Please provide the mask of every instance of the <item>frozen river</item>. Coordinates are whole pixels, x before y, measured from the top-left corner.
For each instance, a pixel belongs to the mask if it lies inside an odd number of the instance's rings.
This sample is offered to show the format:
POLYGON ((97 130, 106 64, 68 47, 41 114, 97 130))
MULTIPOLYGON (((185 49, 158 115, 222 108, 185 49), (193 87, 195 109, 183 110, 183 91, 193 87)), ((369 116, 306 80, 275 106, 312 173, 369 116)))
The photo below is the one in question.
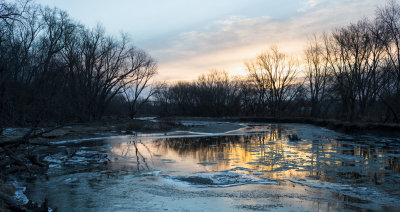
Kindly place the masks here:
POLYGON ((46 177, 34 178, 22 185, 28 198, 40 202, 47 197, 50 207, 63 211, 234 211, 361 211, 365 210, 394 211, 400 207, 400 139, 369 136, 361 136, 347 135, 312 125, 298 124, 243 124, 243 129, 219 134, 191 132, 177 132, 131 136, 119 136, 94 140, 63 142, 58 143, 46 159, 51 165, 46 177), (300 141, 288 141, 288 135, 297 134, 300 141))

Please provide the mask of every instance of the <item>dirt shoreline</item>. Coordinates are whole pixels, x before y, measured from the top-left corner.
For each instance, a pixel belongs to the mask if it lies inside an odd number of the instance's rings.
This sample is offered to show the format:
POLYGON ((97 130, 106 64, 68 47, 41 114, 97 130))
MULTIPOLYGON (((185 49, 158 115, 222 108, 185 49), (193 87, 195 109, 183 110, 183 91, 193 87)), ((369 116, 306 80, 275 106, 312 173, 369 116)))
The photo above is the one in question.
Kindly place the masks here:
POLYGON ((373 122, 351 122, 328 119, 299 118, 268 118, 246 117, 240 117, 239 121, 265 122, 290 123, 300 123, 311 124, 328 128, 337 131, 349 134, 362 134, 388 136, 400 136, 400 124, 371 123, 373 122))
MULTIPOLYGON (((335 120, 317 119, 298 117, 282 118, 241 116, 243 117, 184 117, 175 116, 171 117, 156 118, 151 120, 129 119, 118 119, 84 123, 70 123, 49 133, 43 135, 42 137, 31 140, 36 143, 66 140, 83 139, 96 137, 100 137, 124 135, 130 135, 140 133, 162 133, 176 131, 186 131, 204 133, 221 133, 238 129, 243 127, 240 123, 252 122, 261 123, 298 123, 311 124, 328 128, 337 131, 349 134, 364 134, 382 136, 400 136, 400 124, 391 124, 364 122, 348 122, 335 120)), ((0 140, 6 141, 18 138, 23 136, 29 128, 12 128, 16 131, 6 135, 0 135, 0 140)))
POLYGON ((340 132, 350 134, 363 134, 379 136, 400 136, 400 124, 390 123, 363 122, 353 122, 343 121, 331 119, 319 119, 303 117, 281 117, 283 118, 265 117, 243 116, 241 117, 170 117, 167 119, 176 120, 187 120, 210 121, 240 122, 273 123, 290 123, 311 124, 323 127, 340 132))
MULTIPOLYGON (((173 132, 176 131, 182 131, 204 133, 222 133, 239 129, 244 126, 237 123, 214 121, 193 121, 168 119, 152 120, 125 120, 109 121, 85 123, 73 124, 66 124, 65 126, 45 134, 41 137, 33 139, 30 142, 37 143, 41 143, 68 140, 83 139, 101 137, 125 135, 135 135, 139 133, 145 134, 173 132)), ((15 130, 7 135, 0 136, 1 140, 6 141, 22 137, 29 128, 11 128, 15 130)))

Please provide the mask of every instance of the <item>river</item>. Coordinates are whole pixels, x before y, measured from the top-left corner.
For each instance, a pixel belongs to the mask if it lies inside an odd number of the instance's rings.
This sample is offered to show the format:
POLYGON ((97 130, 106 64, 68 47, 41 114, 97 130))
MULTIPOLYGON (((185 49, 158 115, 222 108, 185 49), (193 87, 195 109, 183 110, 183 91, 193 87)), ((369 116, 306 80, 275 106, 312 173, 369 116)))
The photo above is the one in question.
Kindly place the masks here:
POLYGON ((28 198, 40 202, 47 197, 50 207, 63 211, 291 211, 362 211, 366 210, 379 211, 396 211, 400 206, 400 139, 396 138, 361 135, 348 135, 312 125, 302 124, 260 124, 242 123, 243 128, 225 133, 177 132, 158 134, 140 134, 136 136, 116 136, 108 138, 57 142, 45 160, 51 164, 46 176, 34 177, 19 184, 28 198), (297 134, 300 141, 290 141, 287 135, 297 134))

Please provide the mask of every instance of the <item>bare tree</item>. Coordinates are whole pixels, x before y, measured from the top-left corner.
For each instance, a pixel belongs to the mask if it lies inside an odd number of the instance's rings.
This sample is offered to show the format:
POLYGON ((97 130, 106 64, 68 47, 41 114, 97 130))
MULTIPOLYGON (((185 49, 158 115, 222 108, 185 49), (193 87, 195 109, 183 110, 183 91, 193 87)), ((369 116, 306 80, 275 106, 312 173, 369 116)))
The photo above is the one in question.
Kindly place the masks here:
POLYGON ((130 45, 126 35, 122 35, 121 40, 106 36, 103 28, 99 26, 92 30, 80 29, 79 27, 76 35, 69 37, 70 41, 63 52, 63 58, 67 65, 67 72, 68 82, 67 90, 72 102, 72 111, 76 113, 81 120, 88 120, 101 118, 105 110, 114 97, 124 91, 127 91, 128 87, 131 83, 137 83, 139 93, 141 93, 148 84, 149 80, 156 74, 156 64, 146 53, 130 45))
POLYGON ((275 45, 268 50, 260 54, 253 63, 247 63, 247 68, 250 74, 249 76, 258 86, 262 91, 267 93, 268 96, 269 108, 268 108, 272 115, 280 117, 283 110, 287 104, 289 102, 295 97, 295 93, 291 92, 296 84, 296 75, 298 71, 297 65, 297 61, 285 54, 280 52, 275 45))
POLYGON ((154 66, 155 62, 142 51, 133 47, 125 34, 119 39, 106 35, 105 30, 99 26, 93 29, 89 29, 71 20, 66 12, 55 8, 45 8, 27 1, 19 1, 12 3, 5 1, 0 1, 0 95, 0 105, 1 123, 11 123, 21 125, 32 123, 38 118, 55 120, 72 119, 78 119, 84 121, 101 118, 105 110, 114 97, 120 93, 130 80, 134 81, 142 68, 154 66))
POLYGON ((316 117, 320 115, 320 105, 324 100, 326 94, 326 90, 328 77, 328 65, 325 59, 323 48, 321 43, 318 39, 316 35, 309 41, 308 47, 305 52, 306 77, 308 84, 310 96, 311 106, 311 116, 316 117))
POLYGON ((373 31, 377 29, 371 23, 366 20, 362 20, 356 24, 352 24, 347 27, 340 28, 333 32, 331 38, 325 38, 325 42, 327 59, 329 63, 335 79, 335 85, 336 91, 341 97, 343 108, 342 110, 348 120, 365 116, 369 105, 374 104, 377 98, 379 81, 378 73, 378 69, 382 62, 383 52, 383 46, 375 36, 373 31))
POLYGON ((390 0, 387 6, 379 9, 378 11, 377 18, 382 24, 384 28, 384 30, 382 38, 386 45, 386 52, 390 63, 393 68, 393 73, 396 80, 396 86, 397 92, 400 92, 400 5, 394 0, 390 0))
POLYGON ((250 115, 261 114, 265 113, 265 103, 263 99, 261 99, 265 94, 264 92, 260 91, 256 84, 251 80, 246 77, 241 79, 237 80, 238 86, 237 90, 238 89, 240 93, 240 113, 244 114, 245 115, 250 115))
MULTIPOLYGON (((268 110, 267 106, 270 101, 271 96, 270 94, 271 82, 269 78, 268 72, 264 71, 262 71, 263 69, 262 64, 255 62, 246 62, 245 64, 248 72, 249 74, 247 83, 250 84, 254 85, 255 90, 257 96, 253 104, 255 105, 254 112, 263 114, 268 110)), ((249 85, 247 85, 248 90, 252 88, 248 88, 249 85)))
POLYGON ((30 5, 31 0, 22 0, 14 2, 15 3, 8 2, 5 0, 0 0, 0 20, 6 23, 6 24, 10 24, 10 21, 18 21, 23 13, 26 12, 30 5))
POLYGON ((383 86, 383 92, 380 96, 381 99, 387 107, 396 122, 400 121, 400 79, 400 4, 394 0, 390 0, 386 6, 378 9, 377 14, 377 22, 381 25, 383 29, 381 33, 379 33, 381 41, 385 44, 386 58, 386 68, 384 69, 386 78, 386 82, 383 86))
MULTIPOLYGON (((143 64, 143 66, 136 69, 128 79, 124 82, 123 93, 124 98, 128 105, 129 114, 130 118, 134 118, 140 108, 159 90, 162 85, 151 82, 153 78, 157 73, 157 66, 155 62, 150 58, 149 58, 147 63, 143 64)), ((129 58, 130 69, 134 69, 135 68, 138 58, 143 57, 148 57, 144 52, 138 51, 131 51, 129 58), (142 56, 138 56, 139 53, 142 56)))
POLYGON ((204 111, 208 111, 208 115, 215 116, 223 116, 229 114, 234 107, 231 106, 237 101, 236 97, 238 96, 236 85, 238 84, 234 81, 230 80, 228 73, 225 71, 221 71, 213 70, 208 73, 200 75, 198 79, 196 84, 200 110, 204 111))

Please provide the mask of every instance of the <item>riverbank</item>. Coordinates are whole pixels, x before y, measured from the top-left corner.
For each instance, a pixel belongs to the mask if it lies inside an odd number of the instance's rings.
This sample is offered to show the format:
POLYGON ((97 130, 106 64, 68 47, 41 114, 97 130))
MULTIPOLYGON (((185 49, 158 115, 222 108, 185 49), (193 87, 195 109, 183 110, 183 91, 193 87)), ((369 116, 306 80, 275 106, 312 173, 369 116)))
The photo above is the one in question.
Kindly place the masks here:
POLYGON ((364 134, 380 136, 400 136, 400 124, 390 123, 364 122, 353 122, 343 121, 332 119, 320 119, 301 117, 281 117, 283 118, 267 117, 241 116, 239 117, 180 117, 168 117, 168 119, 173 120, 185 120, 208 121, 237 122, 245 122, 268 123, 294 123, 311 124, 323 127, 340 132, 350 134, 364 134))
POLYGON ((278 123, 299 123, 312 124, 348 134, 363 134, 383 136, 400 136, 400 124, 396 124, 392 123, 391 124, 371 122, 353 122, 343 121, 331 119, 324 119, 302 118, 278 118, 248 117, 240 117, 232 119, 243 122, 255 122, 278 123))
MULTIPOLYGON (((221 133, 238 129, 243 127, 240 123, 250 122, 261 123, 298 123, 311 124, 324 127, 333 130, 349 134, 365 134, 381 136, 400 136, 400 124, 391 124, 368 122, 349 122, 330 119, 318 119, 299 117, 285 117, 281 118, 267 117, 254 117, 250 116, 232 117, 185 117, 173 116, 160 118, 154 117, 134 119, 111 119, 100 121, 84 123, 69 123, 61 127, 32 140, 35 143, 43 143, 55 141, 81 139, 99 137, 122 135, 134 135, 138 133, 161 133, 175 131, 183 131, 207 133, 221 133)), ((30 128, 6 128, 0 138, 1 141, 7 141, 22 137, 30 128)))
MULTIPOLYGON (((37 138, 31 139, 32 142, 37 143, 44 143, 56 141, 82 139, 100 137, 123 135, 136 135, 139 133, 161 133, 177 131, 182 131, 206 133, 221 133, 238 129, 243 127, 241 124, 228 122, 221 119, 212 121, 208 120, 203 121, 199 120, 185 119, 165 118, 159 119, 153 118, 133 119, 120 119, 83 123, 70 123, 43 135, 37 138)), ((30 128, 7 128, 0 137, 1 141, 8 141, 22 137, 30 128)), ((42 128, 44 131, 46 128, 42 128)))

